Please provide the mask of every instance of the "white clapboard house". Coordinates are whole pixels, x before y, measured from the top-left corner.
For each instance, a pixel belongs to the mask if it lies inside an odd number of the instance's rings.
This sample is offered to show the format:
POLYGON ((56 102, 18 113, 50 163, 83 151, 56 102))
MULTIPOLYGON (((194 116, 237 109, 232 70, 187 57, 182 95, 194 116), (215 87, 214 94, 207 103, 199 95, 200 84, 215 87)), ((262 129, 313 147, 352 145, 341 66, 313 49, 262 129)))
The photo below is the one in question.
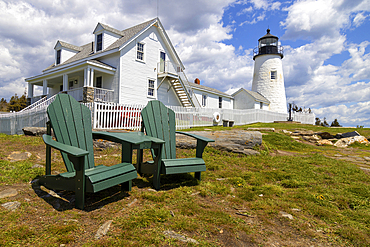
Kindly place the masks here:
POLYGON ((53 64, 44 70, 41 74, 25 79, 28 84, 28 97, 31 104, 46 96, 50 97, 62 92, 72 95, 75 99, 81 102, 110 102, 124 104, 138 104, 145 105, 149 100, 158 99, 166 105, 189 107, 200 107, 233 109, 233 96, 211 88, 200 85, 198 79, 193 82, 189 82, 184 73, 184 66, 163 27, 159 19, 155 18, 151 20, 121 31, 101 23, 98 23, 93 32, 95 38, 90 43, 80 46, 73 45, 59 40, 55 46, 55 60, 53 64), (35 85, 42 87, 42 95, 34 95, 35 85))

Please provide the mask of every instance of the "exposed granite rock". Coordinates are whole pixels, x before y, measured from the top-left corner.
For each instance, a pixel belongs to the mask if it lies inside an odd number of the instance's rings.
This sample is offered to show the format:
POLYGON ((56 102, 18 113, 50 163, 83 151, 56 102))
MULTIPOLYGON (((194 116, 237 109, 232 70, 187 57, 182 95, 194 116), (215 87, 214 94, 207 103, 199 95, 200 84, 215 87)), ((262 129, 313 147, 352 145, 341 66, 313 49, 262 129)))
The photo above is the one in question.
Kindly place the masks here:
POLYGON ((256 128, 250 127, 246 129, 249 131, 264 131, 271 132, 275 132, 275 128, 268 128, 264 127, 256 128))
POLYGON ((95 236, 96 241, 97 240, 106 235, 109 229, 111 224, 113 221, 114 220, 110 220, 106 221, 102 226, 101 225, 97 232, 95 236))
POLYGON ((24 127, 22 130, 24 134, 24 135, 31 136, 41 136, 47 132, 47 128, 45 127, 24 127))
MULTIPOLYGON (((215 148, 219 150, 227 151, 237 153, 243 153, 247 155, 254 155, 260 153, 252 149, 254 146, 262 144, 262 134, 256 131, 234 130, 227 131, 193 131, 187 132, 216 140, 208 144, 210 146, 215 148)), ((176 136, 176 143, 177 147, 184 148, 196 148, 196 139, 184 135, 178 134, 176 136)))
POLYGON ((17 151, 13 152, 6 158, 10 161, 16 161, 25 160, 32 156, 33 155, 29 152, 26 152, 17 151))
POLYGON ((334 136, 327 132, 318 132, 320 133, 315 133, 323 139, 330 139, 334 138, 334 136))
POLYGON ((337 141, 334 145, 334 146, 341 147, 347 147, 349 145, 355 143, 353 142, 358 142, 362 144, 369 144, 369 142, 365 137, 361 136, 352 136, 354 137, 343 138, 337 141))
POLYGON ((93 142, 93 146, 96 148, 100 149, 101 150, 108 148, 116 148, 120 146, 120 145, 121 144, 108 141, 99 139, 98 140, 94 140, 93 142))
POLYGON ((311 130, 298 130, 294 131, 291 135, 296 136, 310 136, 314 135, 314 132, 311 130))
POLYGON ((0 199, 9 197, 16 196, 18 193, 16 189, 14 189, 10 188, 12 189, 7 189, 0 192, 0 199))
POLYGON ((166 236, 164 237, 177 239, 183 242, 188 243, 199 244, 199 242, 193 239, 177 233, 173 231, 169 230, 165 231, 164 230, 164 235, 166 236))
POLYGON ((317 141, 318 145, 333 145, 333 143, 329 140, 325 139, 321 139, 323 140, 319 140, 317 141))
POLYGON ((342 136, 342 138, 346 138, 350 137, 361 136, 357 131, 351 131, 353 132, 349 132, 341 134, 342 136))
POLYGON ((14 211, 18 209, 20 207, 21 203, 17 201, 13 201, 15 202, 9 202, 2 204, 1 205, 1 206, 10 211, 14 211))

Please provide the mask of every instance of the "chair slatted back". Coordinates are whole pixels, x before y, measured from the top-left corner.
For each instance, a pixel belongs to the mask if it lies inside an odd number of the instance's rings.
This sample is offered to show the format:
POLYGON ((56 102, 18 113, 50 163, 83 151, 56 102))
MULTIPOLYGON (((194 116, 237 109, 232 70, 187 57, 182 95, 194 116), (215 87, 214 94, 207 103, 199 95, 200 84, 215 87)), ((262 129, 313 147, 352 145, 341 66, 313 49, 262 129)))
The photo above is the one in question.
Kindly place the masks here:
POLYGON ((141 111, 142 118, 144 127, 147 135, 161 139, 165 141, 162 153, 162 159, 176 159, 176 139, 175 135, 176 128, 175 115, 174 111, 166 107, 162 102, 155 100, 148 102, 147 106, 141 111))
MULTIPOLYGON (((85 106, 76 101, 72 96, 65 94, 58 94, 53 102, 48 106, 47 113, 57 141, 65 144, 74 146, 89 151, 88 157, 85 161, 85 169, 92 168, 94 167, 94 158, 92 136, 91 117, 91 113, 88 107, 85 106)), ((74 171, 73 165, 69 159, 67 154, 61 152, 65 164, 68 172, 74 171)))

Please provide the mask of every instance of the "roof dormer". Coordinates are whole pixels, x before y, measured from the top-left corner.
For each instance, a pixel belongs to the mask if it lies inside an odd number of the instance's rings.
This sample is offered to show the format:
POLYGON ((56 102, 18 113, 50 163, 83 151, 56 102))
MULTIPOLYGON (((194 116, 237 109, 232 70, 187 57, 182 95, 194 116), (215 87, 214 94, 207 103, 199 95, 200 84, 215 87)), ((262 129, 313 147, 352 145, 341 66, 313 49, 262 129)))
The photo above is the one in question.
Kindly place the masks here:
POLYGON ((55 65, 58 65, 63 63, 75 55, 79 52, 82 51, 82 48, 78 46, 72 45, 65 42, 61 41, 58 40, 54 48, 55 52, 55 65))
POLYGON ((120 38, 124 36, 122 32, 107 25, 100 23, 98 23, 93 33, 95 36, 95 44, 94 51, 97 52, 107 49, 108 47, 120 38))

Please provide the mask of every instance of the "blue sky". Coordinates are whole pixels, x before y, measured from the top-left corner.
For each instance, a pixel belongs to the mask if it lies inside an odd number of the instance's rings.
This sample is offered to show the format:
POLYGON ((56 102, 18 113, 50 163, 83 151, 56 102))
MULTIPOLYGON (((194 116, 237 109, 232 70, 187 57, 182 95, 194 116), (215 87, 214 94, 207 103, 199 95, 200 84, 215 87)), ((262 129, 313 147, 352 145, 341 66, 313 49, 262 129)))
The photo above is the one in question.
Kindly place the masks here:
POLYGON ((253 50, 257 45, 257 40, 266 33, 266 29, 270 28, 272 34, 278 36, 284 49, 283 65, 287 102, 293 102, 302 107, 311 108, 318 117, 327 119, 330 124, 336 117, 341 125, 348 126, 363 125, 370 128, 370 33, 370 0, 306 0, 294 1, 252 0, 184 0, 180 1, 166 0, 106 1, 92 0, 88 2, 80 0, 50 0, 8 1, 0 0, 0 97, 8 99, 15 93, 22 95, 27 85, 23 79, 39 74, 54 61, 54 45, 60 40, 76 45, 83 45, 93 40, 93 31, 97 23, 101 22, 121 30, 156 17, 158 8, 159 17, 186 68, 185 72, 189 80, 200 79, 202 84, 230 93, 240 88, 251 89, 253 70, 253 50))

